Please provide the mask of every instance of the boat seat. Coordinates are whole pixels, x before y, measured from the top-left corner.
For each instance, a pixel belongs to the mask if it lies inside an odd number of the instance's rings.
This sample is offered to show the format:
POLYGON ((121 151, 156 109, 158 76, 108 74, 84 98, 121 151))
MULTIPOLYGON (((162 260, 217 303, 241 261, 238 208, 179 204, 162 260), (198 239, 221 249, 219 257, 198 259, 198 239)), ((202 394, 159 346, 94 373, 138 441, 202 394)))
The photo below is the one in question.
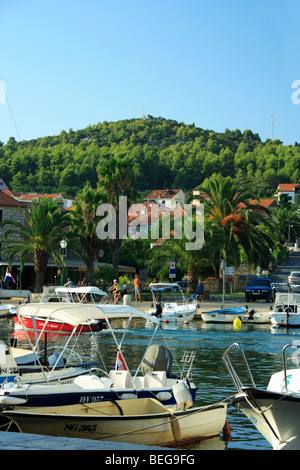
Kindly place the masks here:
POLYGON ((108 389, 110 388, 112 384, 112 380, 108 378, 100 378, 96 376, 90 375, 81 375, 83 376, 79 376, 74 379, 74 384, 75 384, 84 389, 91 389, 95 390, 102 389, 108 389))
POLYGON ((161 387, 166 385, 166 372, 164 371, 149 371, 145 374, 144 379, 144 388, 152 388, 161 387))
POLYGON ((108 376, 112 381, 113 382, 111 388, 134 388, 134 385, 132 377, 129 370, 111 370, 108 376))

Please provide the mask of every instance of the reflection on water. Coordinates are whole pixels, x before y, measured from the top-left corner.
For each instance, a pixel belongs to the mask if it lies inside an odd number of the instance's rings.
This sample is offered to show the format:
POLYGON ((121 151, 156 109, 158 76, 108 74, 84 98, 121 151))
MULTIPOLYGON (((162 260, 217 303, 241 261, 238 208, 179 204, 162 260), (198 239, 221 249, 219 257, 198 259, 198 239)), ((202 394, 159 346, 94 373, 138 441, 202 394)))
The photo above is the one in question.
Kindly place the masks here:
MULTIPOLYGON (((197 354, 194 362, 192 379, 198 388, 196 396, 196 405, 201 406, 228 398, 235 393, 235 389, 222 360, 223 353, 232 343, 237 342, 243 347, 257 386, 266 387, 271 374, 282 368, 282 349, 286 344, 300 339, 300 330, 294 329, 275 329, 268 325, 242 324, 241 328, 234 328, 232 324, 208 324, 198 320, 186 324, 163 324, 154 342, 159 343, 165 342, 172 351, 174 358, 174 373, 185 351, 193 351, 197 354)), ((260 435, 250 421, 241 413, 229 405, 228 410, 228 421, 232 429, 231 434, 231 440, 227 443, 221 438, 204 441, 189 447, 195 449, 206 449, 210 447, 225 449, 267 450, 272 448, 267 441, 260 435)), ((75 339, 76 349, 84 360, 99 361, 101 368, 108 370, 114 367, 116 352, 113 338, 108 330, 104 330, 93 335, 87 334, 78 335, 75 339)), ((124 341, 123 349, 129 368, 135 370, 142 358, 144 352, 153 332, 153 327, 142 320, 136 318, 132 324, 133 328, 127 334, 124 341)), ((13 322, 3 318, 0 322, 0 339, 9 341, 13 331, 13 322)), ((48 337, 48 345, 64 345, 66 341, 66 335, 50 333, 48 337)), ((117 339, 121 340, 127 320, 115 320, 113 324, 117 339)), ((25 335, 19 331, 12 334, 18 338, 18 345, 24 347, 29 345, 25 335)))

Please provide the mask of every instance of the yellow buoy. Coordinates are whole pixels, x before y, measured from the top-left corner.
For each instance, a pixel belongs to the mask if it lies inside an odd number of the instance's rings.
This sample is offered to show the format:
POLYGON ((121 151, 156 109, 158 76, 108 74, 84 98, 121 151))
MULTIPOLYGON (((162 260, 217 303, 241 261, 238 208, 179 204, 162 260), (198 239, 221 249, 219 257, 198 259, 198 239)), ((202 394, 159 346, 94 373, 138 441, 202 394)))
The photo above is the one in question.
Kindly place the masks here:
POLYGON ((234 320, 233 325, 235 328, 238 328, 242 326, 242 322, 240 318, 238 317, 234 320))

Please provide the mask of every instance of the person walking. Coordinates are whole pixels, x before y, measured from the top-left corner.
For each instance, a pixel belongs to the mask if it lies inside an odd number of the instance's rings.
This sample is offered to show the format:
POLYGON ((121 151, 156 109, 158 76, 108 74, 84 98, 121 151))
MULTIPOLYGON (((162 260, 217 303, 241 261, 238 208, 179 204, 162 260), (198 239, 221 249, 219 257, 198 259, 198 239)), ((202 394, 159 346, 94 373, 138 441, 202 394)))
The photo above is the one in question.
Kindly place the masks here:
POLYGON ((135 299, 136 303, 138 300, 137 300, 139 297, 139 302, 142 302, 141 297, 141 282, 139 278, 138 274, 135 274, 135 278, 133 282, 135 291, 135 299))
POLYGON ((200 301, 204 302, 204 288, 203 284, 202 279, 200 279, 197 287, 196 291, 197 297, 199 302, 200 301))

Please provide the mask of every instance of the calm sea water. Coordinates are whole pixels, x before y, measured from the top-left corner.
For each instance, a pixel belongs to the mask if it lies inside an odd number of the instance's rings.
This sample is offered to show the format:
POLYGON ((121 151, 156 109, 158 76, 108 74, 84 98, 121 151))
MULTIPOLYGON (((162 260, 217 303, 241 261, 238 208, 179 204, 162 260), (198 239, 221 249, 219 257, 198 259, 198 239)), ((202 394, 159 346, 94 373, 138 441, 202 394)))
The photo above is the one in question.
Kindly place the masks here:
MULTIPOLYGON (((232 324, 207 324, 199 320, 195 320, 187 325, 179 324, 163 324, 153 343, 160 344, 166 344, 171 350, 174 357, 173 367, 174 373, 185 351, 194 351, 196 355, 193 365, 192 381, 197 385, 196 405, 205 405, 228 398, 235 393, 235 389, 222 360, 223 353, 234 341, 241 345, 245 353, 257 386, 266 388, 271 374, 282 369, 282 349, 285 345, 294 341, 300 341, 300 330, 294 329, 275 329, 268 325, 251 325, 245 324, 236 329, 232 324)), ((222 438, 202 442, 199 447, 195 446, 190 448, 203 448, 237 450, 272 450, 271 446, 261 435, 247 418, 233 407, 228 406, 228 421, 231 427, 231 440, 226 443, 222 438)), ((106 330, 93 335, 85 334, 76 336, 77 348, 84 360, 90 360, 105 361, 108 370, 114 366, 115 356, 115 347, 110 332, 106 330)), ((124 354, 130 369, 134 369, 139 363, 152 334, 153 328, 141 320, 134 320, 133 326, 126 336, 124 342, 124 354)), ((12 321, 1 319, 0 324, 0 339, 8 340, 12 336, 17 337, 19 346, 24 346, 28 344, 23 332, 14 332, 12 321)), ((48 334, 48 345, 57 344, 65 345, 66 335, 48 334)), ((120 340, 123 334, 126 320, 116 320, 114 324, 116 336, 120 340)))

